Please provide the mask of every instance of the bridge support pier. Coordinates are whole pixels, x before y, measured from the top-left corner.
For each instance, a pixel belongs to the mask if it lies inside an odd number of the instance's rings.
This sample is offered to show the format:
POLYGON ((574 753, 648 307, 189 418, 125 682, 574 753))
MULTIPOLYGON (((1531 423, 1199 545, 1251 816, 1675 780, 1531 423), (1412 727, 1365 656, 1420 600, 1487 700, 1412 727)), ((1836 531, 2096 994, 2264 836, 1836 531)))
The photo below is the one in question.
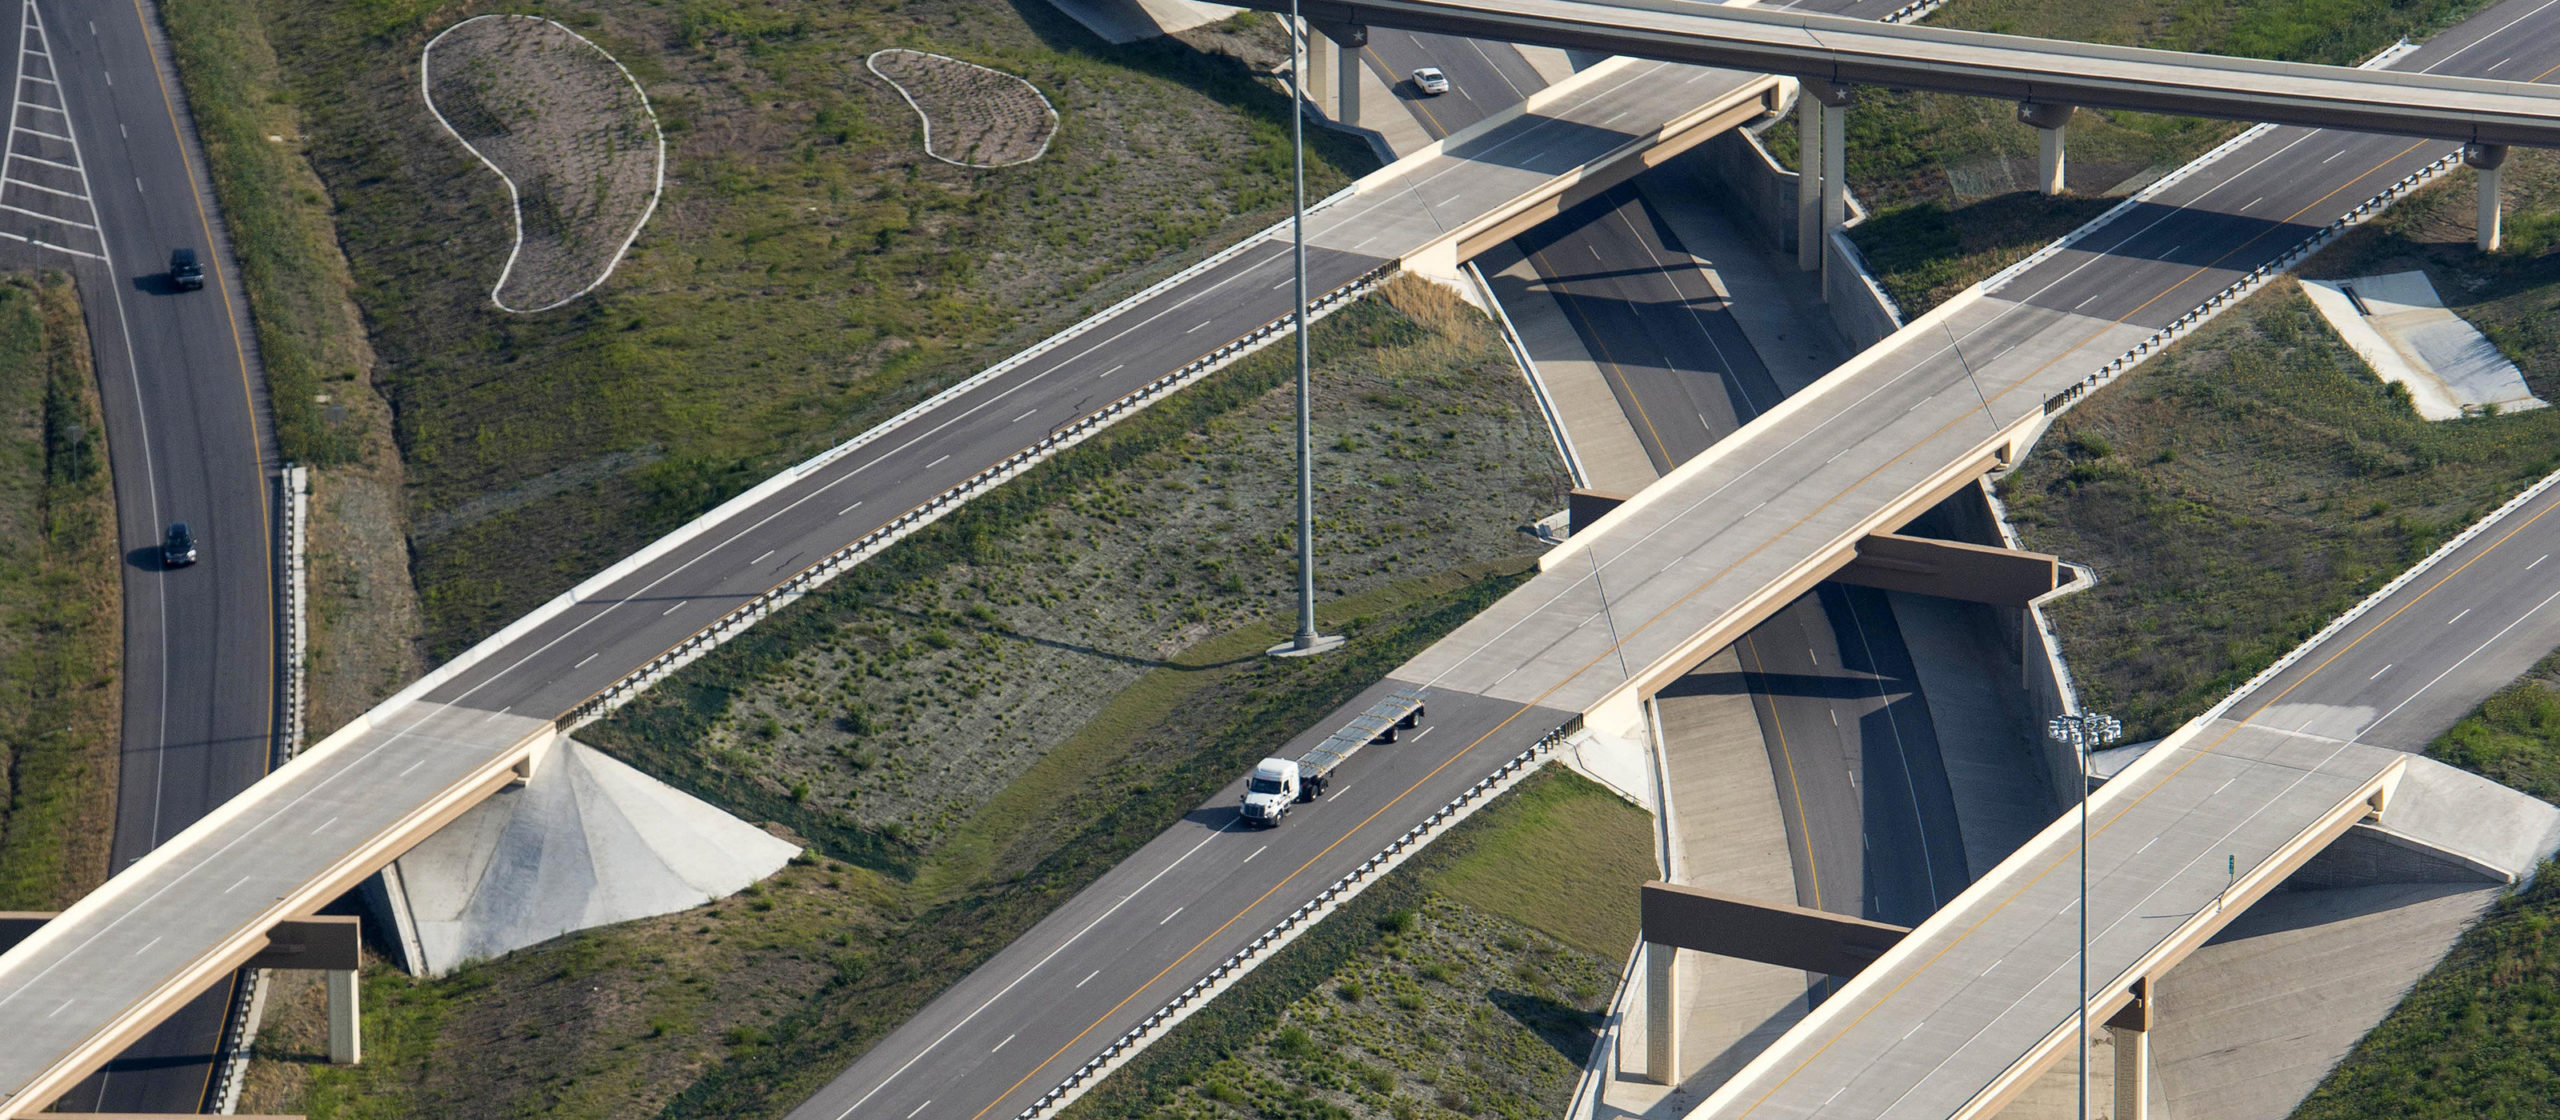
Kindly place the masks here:
POLYGON ((1649 941, 1644 944, 1647 971, 1646 1035, 1647 1043, 1646 1078, 1659 1085, 1675 1085, 1679 1079, 1677 949, 1671 945, 1649 941))
POLYGON ((1803 78, 1799 79, 1798 124, 1799 172, 1798 187, 1799 269, 1816 272, 1824 267, 1827 237, 1844 226, 1846 213, 1845 180, 1845 119, 1852 88, 1816 78, 1803 78))
POLYGON ((2075 106, 2036 102, 2020 102, 2017 107, 2017 120, 2037 129, 2039 134, 2039 192, 2046 197, 2060 196, 2065 190, 2064 128, 2075 111, 2075 106))
POLYGON ((2501 169, 2508 153, 2507 145, 2467 144, 2462 151, 2465 164, 2475 169, 2478 175, 2477 244, 2480 251, 2489 252, 2498 249, 2501 239, 2501 169))
POLYGON ((2114 1108, 2110 1120, 2147 1120, 2150 1061, 2148 1038, 2153 1018, 2152 985, 2148 978, 2135 980, 2129 1002, 2106 1021, 2114 1052, 2114 1108))
POLYGON ((361 1057, 360 1018, 358 972, 351 969, 334 969, 326 972, 326 983, 329 1027, 329 1061, 336 1065, 357 1065, 361 1057))

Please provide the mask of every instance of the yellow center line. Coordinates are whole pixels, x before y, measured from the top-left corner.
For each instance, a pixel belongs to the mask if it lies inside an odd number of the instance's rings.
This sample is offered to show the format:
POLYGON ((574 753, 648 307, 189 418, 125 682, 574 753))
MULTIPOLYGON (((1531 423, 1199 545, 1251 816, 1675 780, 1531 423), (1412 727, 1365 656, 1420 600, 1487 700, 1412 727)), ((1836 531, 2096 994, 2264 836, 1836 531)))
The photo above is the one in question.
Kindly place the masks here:
MULTIPOLYGON (((1421 99, 1410 103, 1413 109, 1422 114, 1429 124, 1435 139, 1445 138, 1450 132, 1436 118, 1421 99)), ((1385 78, 1391 96, 1397 80, 1394 76, 1395 70, 1371 47, 1364 46, 1362 52, 1377 64, 1385 78)), ((1357 121, 1339 122, 1354 129, 1360 126, 1357 121)), ((1359 76, 1355 70, 1347 79, 1356 82, 1359 76)), ((1311 41, 1309 47, 1311 56, 1315 46, 1311 41)))
MULTIPOLYGON (((1964 416, 1960 416, 1944 425, 1915 442, 1906 450, 1898 454, 1892 459, 1868 472, 1816 506, 1813 510, 1800 517, 1783 529, 1735 560, 1709 575, 1697 586, 1674 602, 1666 606, 1635 628, 1610 643, 1586 662, 1540 693, 1538 697, 1526 703, 1494 728, 1467 745, 1452 753, 1448 758, 1422 779, 1417 781, 1385 805, 1331 843, 1322 851, 1301 865, 1246 907, 1228 920, 1200 942, 1143 984, 1081 1031, 1065 1045, 1060 1048, 1031 1071, 1026 1073, 973 1116, 972 1120, 982 1120, 985 1115, 1049 1064, 1054 1062, 1076 1043, 1141 994, 1166 974, 1196 953, 1210 941, 1223 934, 1225 930, 1244 917, 1254 908, 1304 871, 1316 861, 1321 859, 1341 843, 1347 841, 1353 833, 1398 803, 1420 786, 1474 747, 1497 733, 1503 728, 1565 687, 1605 659, 1612 656, 1628 643, 1676 610, 1684 606, 1692 599, 1712 585, 1768 549, 1775 546, 1778 541, 1818 516, 1830 507, 1844 499, 1858 488, 1898 463, 1970 417, 1971 413, 1967 412, 1964 416)), ((2237 253, 2264 236, 2274 228, 2324 202, 2329 198, 2379 171, 2391 161, 2396 159, 2419 146, 2419 144, 2412 144, 2355 178, 2288 215, 2287 218, 2271 225, 2269 230, 2263 231, 2218 257, 2214 261, 2193 270, 2172 283, 2157 294, 2132 310, 2112 321, 2109 326, 2120 325, 2135 315, 2140 313, 2154 303, 2170 294, 2190 280, 2209 271, 2222 261, 2237 253)), ((2093 334, 2090 338, 2085 339, 2053 358, 2022 375, 2018 379, 1989 398, 1995 400, 2025 384, 2034 377, 2088 344, 2097 336, 2093 334)), ((1787 1080, 1791 1080, 1795 1074, 1800 1072, 1804 1066, 1800 1064, 1796 1071, 1789 1073, 1787 1080)), ((1805 1059, 1808 1064, 1822 1052, 1818 1049, 1815 1054, 1805 1059)), ((1831 1043, 1825 1043, 1823 1049, 1827 1049, 1831 1043)), ((1784 1079, 1778 1084, 1781 1088, 1785 1083, 1784 1079)), ((1968 937, 1973 930, 1968 929, 1967 933, 1968 937)), ((1987 922, 1990 916, 1986 916, 1983 921, 1987 922)), ((1887 992, 1887 999, 1893 993, 1887 992)), ((1872 1014, 1872 1008, 1865 1014, 1872 1014)), ((1907 977, 1903 984, 1910 982, 1907 977)), ((1854 1020, 1849 1026, 1856 1025, 1854 1020)), ((1898 984, 1895 991, 1901 989, 1898 984)), ((1770 1092, 1776 1092, 1774 1086, 1770 1092)), ((1935 957, 1930 963, 1935 964, 1935 957)), ((1754 1102, 1755 1109, 1759 1102, 1754 1102)), ((1980 928, 1978 922, 1975 929, 1980 928)), ((1942 949, 1941 956, 1946 951, 1942 949)), ((1765 1093, 1762 1100, 1766 1099, 1765 1093)))
MULTIPOLYGON (((1659 434, 1642 403, 1638 391, 1626 377, 1623 367, 1615 361, 1604 336, 1577 305, 1579 297, 1558 285, 1552 294, 1558 304, 1579 322, 1600 352, 1600 364, 1615 374, 1615 380, 1626 390, 1628 403, 1634 408, 1666 469, 1677 466, 1681 460, 1670 453, 1666 442, 1659 434)), ((1563 275, 1545 255, 1543 250, 1532 254, 1549 278, 1563 275)))
MULTIPOLYGON (((150 24, 138 0, 133 0, 133 9, 170 124, 171 135, 180 155, 180 169, 186 180, 206 246, 203 260, 212 286, 219 292, 232 341, 249 428, 249 443, 253 457, 262 462, 257 488, 262 530, 259 535, 264 550, 269 578, 262 585, 262 593, 272 591, 274 567, 272 514, 263 473, 263 447, 257 436, 258 415, 243 339, 222 266, 223 255, 217 251, 206 204, 197 186, 166 75, 162 70, 150 24)), ((270 650, 266 660, 272 668, 274 661, 274 627, 263 627, 270 650)), ((265 737, 272 742, 275 717, 274 705, 267 705, 268 730, 265 737)), ((271 752, 261 752, 262 771, 272 770, 271 752)))
MULTIPOLYGON (((2195 749, 2195 755, 2163 776, 2148 790, 2132 799, 2092 833, 2093 838, 2116 824, 2183 771, 2214 751, 2246 725, 2300 686, 2317 676, 2336 660, 2388 625, 2402 613, 2549 513, 2552 506, 2514 528, 2480 553, 2440 579, 2324 660, 2291 685, 2257 707, 2245 718, 2204 746, 2195 749)), ((1741 1115, 1747 1116, 1851 1031, 1900 993, 1906 986, 1939 963, 1945 956, 2054 871, 2067 864, 2079 853, 2080 845, 2076 844, 2063 852, 2043 870, 2022 884, 2005 899, 1891 988, 1880 995, 1875 1003, 1843 1026, 1828 1040, 1743 1110, 1741 1115)), ((2421 145, 2423 141, 2402 149, 2363 174, 2289 215, 2288 221, 2374 173, 2421 145)), ((2143 305, 2147 307, 2197 274, 2191 273, 2143 305)), ((2254 237, 2216 260, 2217 264, 2258 238, 2254 237)))
MULTIPOLYGON (((1768 710, 1772 728, 1777 737, 1781 758, 1784 763, 1803 839, 1812 898, 1811 907, 1818 910, 1822 908, 1818 872, 1809 820, 1802 800, 1801 789, 1786 741, 1773 694, 1768 697, 1768 710)), ((1746 635, 1743 644, 1753 663, 1753 671, 1765 681, 1767 676, 1762 660, 1756 649, 1756 641, 1746 635)))

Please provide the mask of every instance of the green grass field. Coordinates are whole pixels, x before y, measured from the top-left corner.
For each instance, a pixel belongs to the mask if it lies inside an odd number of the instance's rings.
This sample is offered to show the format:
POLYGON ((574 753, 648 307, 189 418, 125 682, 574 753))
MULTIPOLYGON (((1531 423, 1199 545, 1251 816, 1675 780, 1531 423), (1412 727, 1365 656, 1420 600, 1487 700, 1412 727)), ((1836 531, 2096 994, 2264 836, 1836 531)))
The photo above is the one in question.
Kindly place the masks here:
POLYGON ((103 430, 77 296, 69 279, 50 272, 42 277, 0 276, 0 910, 53 910, 69 904, 107 878, 120 732, 121 560, 103 430))
MULTIPOLYGON (((2066 129, 2066 180, 2074 197, 2050 201, 2034 194, 2039 140, 2034 129, 2017 122, 2009 102, 1949 95, 1862 89, 1847 118, 1848 183, 1875 214, 1850 234, 1907 316, 1915 316, 2102 212, 2111 202, 2241 131, 2240 123, 2083 109, 2066 129)), ((1930 26, 2259 58, 2351 65, 2404 37, 2420 39, 2488 6, 2487 0, 2129 0, 2101 5, 2077 0, 1964 0, 1938 8, 1924 22, 1930 26)), ((1796 142, 1791 122, 1772 130, 1772 147, 1792 166, 1796 142)))
POLYGON ((1493 802, 1277 954, 1066 1110, 1070 1120, 1215 1120, 1276 1116, 1407 1120, 1486 1116, 1529 1118, 1560 1115, 1594 1042, 1626 953, 1635 940, 1637 888, 1655 876, 1650 818, 1604 789, 1556 765, 1493 802))
MULTIPOLYGON (((2560 409, 2432 423, 2423 421, 2342 344, 2289 282, 2260 292, 2122 381, 2078 405, 2000 489, 2028 546, 2096 567, 2100 585, 2049 607, 2088 702, 2125 717, 2129 739, 2153 738, 2175 728, 2396 573, 2560 463, 2560 409)), ((2306 276, 2351 276, 2423 268, 2453 307, 2496 341, 2546 400, 2560 392, 2560 335, 2545 324, 2560 287, 2560 256, 2546 249, 2482 256, 2472 249, 2467 184, 2458 176, 2417 196, 2304 264, 2306 276)), ((2528 226, 2560 204, 2560 160, 2538 154, 2509 173, 2510 196, 2528 226)))
MULTIPOLYGON (((2549 1116, 2560 1091, 2560 1036, 2552 1028, 2560 1013, 2560 875, 2547 862, 2531 886, 2500 901, 2353 1051, 2294 1113, 2296 1120, 2513 1120, 2549 1116)), ((2517 683, 2496 694, 2429 747, 2430 755, 2552 801, 2560 786, 2560 657, 2547 658, 2517 683)))
MULTIPOLYGON (((635 5, 569 0, 503 8, 560 19, 617 56, 647 89, 670 142, 666 197, 632 253, 600 292, 552 312, 520 317, 495 310, 487 296, 511 242, 505 190, 432 122, 417 95, 417 51, 436 30, 490 7, 394 0, 346 6, 269 3, 260 9, 330 203, 396 418, 431 654, 445 655, 782 465, 840 439, 1273 219, 1287 200, 1285 98, 1244 63, 1163 39, 1121 48, 1099 42, 1045 4, 934 0, 890 6, 788 7, 752 0, 635 5), (1027 77, 1056 103, 1063 123, 1048 157, 992 172, 951 167, 925 157, 912 112, 860 64, 870 50, 896 45, 951 54, 1027 77)), ((1318 134, 1309 189, 1327 192, 1371 163, 1355 141, 1318 134)))

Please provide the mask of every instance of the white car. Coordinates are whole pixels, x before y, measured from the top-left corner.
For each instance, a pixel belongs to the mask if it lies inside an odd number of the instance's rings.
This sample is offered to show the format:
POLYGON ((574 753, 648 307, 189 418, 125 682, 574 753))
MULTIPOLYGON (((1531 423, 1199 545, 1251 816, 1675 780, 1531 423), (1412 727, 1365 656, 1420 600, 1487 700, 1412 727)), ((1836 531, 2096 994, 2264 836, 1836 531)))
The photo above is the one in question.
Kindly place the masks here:
POLYGON ((1417 68, 1412 74, 1412 80, 1419 91, 1426 95, 1436 96, 1447 93, 1451 88, 1449 80, 1440 69, 1432 67, 1417 68))

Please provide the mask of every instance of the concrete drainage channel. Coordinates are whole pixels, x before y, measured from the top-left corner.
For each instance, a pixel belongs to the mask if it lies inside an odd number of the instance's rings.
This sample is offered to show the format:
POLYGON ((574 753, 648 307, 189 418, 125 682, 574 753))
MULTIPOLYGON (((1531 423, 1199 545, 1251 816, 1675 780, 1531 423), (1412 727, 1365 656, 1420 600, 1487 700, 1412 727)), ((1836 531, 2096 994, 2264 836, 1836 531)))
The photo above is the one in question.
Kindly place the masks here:
MULTIPOLYGON (((275 507, 279 512, 275 555, 282 561, 277 573, 277 710, 270 771, 290 761, 300 751, 306 731, 307 685, 305 659, 308 643, 308 536, 309 468, 288 464, 279 472, 275 507)), ((234 991, 203 1106, 213 1114, 235 1115, 268 989, 266 969, 243 969, 234 991)))
POLYGON ((1580 729, 1580 717, 1555 728, 1338 879, 1174 997, 1016 1115, 1016 1120, 1042 1120, 1068 1105, 1280 949, 1499 794, 1506 791, 1545 764, 1564 740, 1580 729))

